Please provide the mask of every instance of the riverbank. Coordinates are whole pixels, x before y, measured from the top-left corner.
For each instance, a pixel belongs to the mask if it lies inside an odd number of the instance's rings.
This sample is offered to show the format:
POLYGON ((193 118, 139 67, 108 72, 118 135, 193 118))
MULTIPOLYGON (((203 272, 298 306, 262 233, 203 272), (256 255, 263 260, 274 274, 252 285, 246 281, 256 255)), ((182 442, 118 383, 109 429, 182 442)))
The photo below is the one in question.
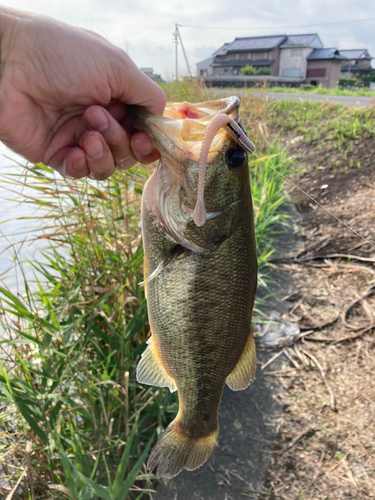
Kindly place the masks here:
POLYGON ((296 170, 291 178, 295 183, 345 223, 363 236, 365 240, 340 223, 300 191, 292 188, 291 195, 299 207, 300 220, 294 229, 303 245, 302 249, 274 262, 279 269, 292 275, 297 289, 288 300, 293 304, 284 319, 299 324, 304 337, 292 347, 285 350, 284 367, 275 374, 283 385, 284 411, 278 423, 279 437, 274 445, 265 498, 272 498, 313 500, 375 497, 375 395, 372 382, 375 369, 375 338, 374 334, 375 300, 372 293, 373 287, 375 255, 374 225, 375 168, 374 161, 375 110, 350 109, 330 104, 272 102, 268 108, 268 124, 271 135, 280 137, 294 159, 296 170))

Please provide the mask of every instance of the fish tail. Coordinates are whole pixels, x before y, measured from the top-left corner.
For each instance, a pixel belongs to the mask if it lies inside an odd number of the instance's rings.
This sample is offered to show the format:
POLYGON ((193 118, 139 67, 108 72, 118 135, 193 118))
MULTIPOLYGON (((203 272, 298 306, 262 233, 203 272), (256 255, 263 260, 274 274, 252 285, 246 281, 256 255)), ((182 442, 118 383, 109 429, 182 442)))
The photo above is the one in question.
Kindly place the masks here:
POLYGON ((184 431, 180 427, 177 417, 168 427, 153 449, 148 460, 147 467, 150 472, 157 468, 156 475, 159 478, 169 479, 179 474, 184 468, 187 470, 195 470, 206 462, 210 457, 214 450, 219 430, 218 422, 216 429, 208 435, 198 438, 188 437, 184 431))

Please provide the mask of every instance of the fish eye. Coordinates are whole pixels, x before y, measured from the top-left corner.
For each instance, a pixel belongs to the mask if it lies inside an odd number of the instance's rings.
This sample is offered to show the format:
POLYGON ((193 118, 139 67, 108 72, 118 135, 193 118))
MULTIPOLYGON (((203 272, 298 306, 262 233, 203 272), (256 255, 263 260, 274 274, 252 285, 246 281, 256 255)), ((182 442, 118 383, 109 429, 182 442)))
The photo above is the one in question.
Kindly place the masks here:
POLYGON ((239 148, 232 148, 227 151, 225 158, 225 162, 228 167, 229 168, 235 170, 239 169, 245 164, 247 157, 247 156, 246 152, 239 148))

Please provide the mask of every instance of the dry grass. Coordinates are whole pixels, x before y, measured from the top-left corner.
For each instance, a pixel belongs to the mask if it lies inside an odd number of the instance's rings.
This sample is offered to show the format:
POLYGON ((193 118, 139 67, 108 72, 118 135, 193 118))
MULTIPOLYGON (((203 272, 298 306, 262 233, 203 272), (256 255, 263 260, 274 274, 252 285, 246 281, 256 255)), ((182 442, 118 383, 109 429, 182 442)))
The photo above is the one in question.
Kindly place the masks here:
MULTIPOLYGON (((284 365, 284 373, 277 374, 285 390, 283 396, 286 409, 279 424, 280 437, 273 456, 270 477, 270 492, 287 499, 298 499, 375 498, 375 388, 373 384, 375 364, 375 334, 366 332, 356 339, 340 342, 340 340, 354 333, 352 328, 365 329, 370 321, 369 315, 375 313, 375 299, 370 297, 357 309, 352 310, 346 319, 353 328, 346 327, 343 323, 341 314, 338 320, 326 327, 304 337, 288 351, 290 359, 284 365), (323 368, 335 398, 337 412, 331 409, 329 392, 311 355, 323 368)), ((334 304, 342 313, 355 297, 359 297, 374 281, 373 273, 339 264, 328 263, 322 268, 313 268, 295 264, 283 266, 295 277, 300 296, 293 314, 289 314, 287 319, 297 320, 312 327, 323 317, 327 304, 334 304)), ((267 370, 272 371, 272 364, 267 370)))
MULTIPOLYGON (((375 249, 318 208, 296 190, 293 195, 299 204, 302 213, 296 230, 306 251, 276 264, 292 275, 295 282, 296 293, 287 299, 292 303, 286 319, 312 331, 286 352, 283 368, 269 376, 277 376, 284 389, 281 398, 285 409, 278 424, 279 438, 273 450, 267 488, 264 498, 323 500, 375 498, 375 307, 375 298, 372 294, 375 283, 375 249), (332 408, 330 388, 335 400, 335 412, 332 408), (348 258, 331 257, 338 254, 348 254, 348 258)), ((284 135, 296 160, 297 169, 293 180, 326 207, 372 242, 374 233, 374 189, 375 183, 373 139, 366 134, 347 140, 341 153, 324 134, 321 143, 292 140, 301 133, 293 130, 284 135)), ((266 370, 272 372, 272 363, 266 370)))

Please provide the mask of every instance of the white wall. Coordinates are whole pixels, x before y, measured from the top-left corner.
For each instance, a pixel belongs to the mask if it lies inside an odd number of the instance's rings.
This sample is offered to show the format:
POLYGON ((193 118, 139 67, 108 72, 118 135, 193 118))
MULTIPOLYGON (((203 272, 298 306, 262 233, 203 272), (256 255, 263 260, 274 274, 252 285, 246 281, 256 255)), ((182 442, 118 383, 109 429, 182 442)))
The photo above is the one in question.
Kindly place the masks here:
POLYGON ((215 58, 211 57, 207 59, 196 64, 197 74, 198 78, 200 76, 209 76, 213 74, 213 70, 212 65, 214 59, 215 58), (202 70, 203 74, 200 74, 202 70))
POLYGON ((286 47, 280 49, 280 59, 279 76, 288 77, 299 77, 306 78, 307 58, 311 53, 313 49, 309 47, 286 47))

